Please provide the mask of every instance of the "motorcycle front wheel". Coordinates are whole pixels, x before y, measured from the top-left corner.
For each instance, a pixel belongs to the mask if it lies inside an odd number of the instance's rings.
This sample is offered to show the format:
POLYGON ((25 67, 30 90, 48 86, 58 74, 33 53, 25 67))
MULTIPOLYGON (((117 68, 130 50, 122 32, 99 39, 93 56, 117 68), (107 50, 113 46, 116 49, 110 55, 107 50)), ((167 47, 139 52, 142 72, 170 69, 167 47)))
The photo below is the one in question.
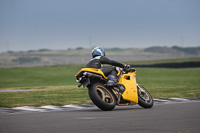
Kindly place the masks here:
POLYGON ((89 96, 93 103, 99 108, 104 111, 109 111, 114 109, 116 105, 116 101, 115 97, 113 93, 110 89, 108 89, 101 83, 95 83, 91 85, 90 86, 88 90, 89 92, 89 96))
POLYGON ((138 104, 144 108, 151 108, 153 105, 153 99, 149 92, 143 87, 142 86, 137 84, 138 96, 138 104))

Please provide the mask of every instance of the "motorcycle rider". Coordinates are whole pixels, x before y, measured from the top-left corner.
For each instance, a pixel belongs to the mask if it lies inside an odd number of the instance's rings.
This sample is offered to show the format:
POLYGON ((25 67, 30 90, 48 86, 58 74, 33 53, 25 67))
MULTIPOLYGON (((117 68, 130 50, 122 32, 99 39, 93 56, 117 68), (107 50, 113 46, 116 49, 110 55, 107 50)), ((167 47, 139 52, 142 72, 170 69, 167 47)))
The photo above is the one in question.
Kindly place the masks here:
POLYGON ((99 69, 103 72, 105 76, 108 76, 108 80, 109 79, 107 83, 107 86, 119 86, 122 85, 116 82, 118 82, 117 78, 117 74, 119 70, 118 66, 119 67, 129 69, 130 67, 130 65, 124 64, 114 60, 112 60, 107 57, 106 56, 105 51, 102 47, 98 46, 97 46, 93 48, 92 52, 92 56, 93 58, 87 63, 86 68, 95 68, 99 69), (113 66, 103 67, 103 64, 108 64, 113 66))

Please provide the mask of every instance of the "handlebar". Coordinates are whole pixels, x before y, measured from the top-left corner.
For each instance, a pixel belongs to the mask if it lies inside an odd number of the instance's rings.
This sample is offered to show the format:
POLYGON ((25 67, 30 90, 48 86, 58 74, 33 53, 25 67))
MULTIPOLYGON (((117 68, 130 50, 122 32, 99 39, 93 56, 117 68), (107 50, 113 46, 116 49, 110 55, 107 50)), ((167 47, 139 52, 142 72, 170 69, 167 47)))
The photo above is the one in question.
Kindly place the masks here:
POLYGON ((124 67, 123 71, 126 73, 131 72, 135 72, 136 70, 137 69, 133 68, 126 69, 124 67))
POLYGON ((127 71, 131 72, 135 72, 137 70, 135 68, 131 68, 127 71))

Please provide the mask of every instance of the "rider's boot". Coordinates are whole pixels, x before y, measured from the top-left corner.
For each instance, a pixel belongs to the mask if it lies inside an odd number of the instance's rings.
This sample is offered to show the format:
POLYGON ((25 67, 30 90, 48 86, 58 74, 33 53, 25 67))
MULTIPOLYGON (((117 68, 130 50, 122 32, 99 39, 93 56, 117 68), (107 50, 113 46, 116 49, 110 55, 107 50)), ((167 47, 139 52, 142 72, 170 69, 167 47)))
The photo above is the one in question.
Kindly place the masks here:
POLYGON ((117 78, 115 76, 111 75, 109 75, 108 78, 109 79, 107 83, 107 86, 112 87, 116 87, 120 90, 119 91, 123 92, 125 90, 122 84, 118 83, 117 82, 117 78))
POLYGON ((108 79, 107 86, 118 86, 117 79, 115 76, 110 74, 108 77, 109 81, 108 79))
POLYGON ((119 83, 117 83, 111 80, 108 80, 107 85, 107 86, 116 87, 122 85, 119 83))

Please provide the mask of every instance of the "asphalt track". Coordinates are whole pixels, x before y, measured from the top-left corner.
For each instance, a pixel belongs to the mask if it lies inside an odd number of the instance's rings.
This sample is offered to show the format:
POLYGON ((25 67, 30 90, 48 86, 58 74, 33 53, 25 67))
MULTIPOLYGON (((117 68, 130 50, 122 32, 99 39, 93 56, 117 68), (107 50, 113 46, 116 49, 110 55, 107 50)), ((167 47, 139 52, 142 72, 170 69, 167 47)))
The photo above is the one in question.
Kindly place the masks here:
POLYGON ((156 104, 150 109, 144 109, 137 105, 133 106, 118 107, 112 111, 102 111, 96 108, 91 108, 80 110, 65 111, 47 112, 38 112, 15 114, 6 114, 0 115, 0 133, 123 133, 174 133, 200 133, 200 101, 194 102, 187 102, 164 104, 156 104))

